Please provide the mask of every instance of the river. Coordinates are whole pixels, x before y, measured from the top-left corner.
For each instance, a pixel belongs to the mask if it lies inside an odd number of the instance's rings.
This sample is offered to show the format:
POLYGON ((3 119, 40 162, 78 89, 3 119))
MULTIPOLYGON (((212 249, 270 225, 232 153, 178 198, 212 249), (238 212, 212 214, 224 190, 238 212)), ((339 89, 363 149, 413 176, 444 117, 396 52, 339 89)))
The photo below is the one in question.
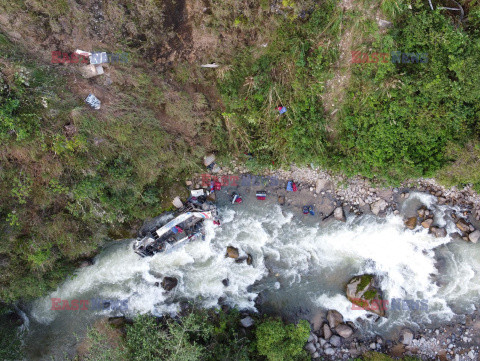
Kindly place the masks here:
POLYGON ((218 201, 222 224, 218 227, 207 221, 205 241, 193 242, 172 253, 142 259, 132 251, 131 240, 124 240, 112 243, 96 257, 94 265, 81 269, 55 291, 29 305, 26 313, 29 319, 28 333, 25 338, 29 360, 45 360, 52 356, 60 358, 65 353, 70 355, 89 325, 99 318, 125 314, 129 317, 139 313, 175 314, 183 300, 195 300, 197 306, 215 307, 222 296, 227 304, 244 309, 256 310, 255 298, 261 293, 261 312, 280 314, 291 321, 300 317, 311 319, 321 310, 336 309, 347 319, 361 326, 363 332, 388 335, 403 326, 418 327, 431 327, 449 321, 457 314, 462 315, 473 311, 480 298, 480 245, 447 238, 435 238, 425 229, 407 230, 403 222, 403 215, 410 213, 422 203, 434 210, 436 223, 447 226, 449 233, 455 231, 455 226, 446 214, 448 206, 437 206, 435 197, 425 194, 413 193, 402 206, 400 215, 389 214, 384 219, 368 214, 359 217, 347 216, 347 222, 320 222, 317 216, 304 215, 297 209, 282 208, 272 200, 258 201, 252 195, 239 205, 230 205, 225 194, 218 201), (388 311, 388 317, 375 322, 362 310, 352 310, 351 305, 345 297, 345 284, 352 276, 364 273, 374 274, 379 277, 385 298, 390 300, 394 298, 424 300, 428 301, 428 310, 388 311), (52 298, 71 300, 112 299, 127 300, 128 310, 51 310, 52 298), (226 247, 231 245, 253 256, 253 264, 239 263, 225 256, 226 247), (160 276, 176 277, 179 285, 169 293, 154 284, 161 281, 160 276), (227 278, 229 282, 227 288, 221 281, 227 278))

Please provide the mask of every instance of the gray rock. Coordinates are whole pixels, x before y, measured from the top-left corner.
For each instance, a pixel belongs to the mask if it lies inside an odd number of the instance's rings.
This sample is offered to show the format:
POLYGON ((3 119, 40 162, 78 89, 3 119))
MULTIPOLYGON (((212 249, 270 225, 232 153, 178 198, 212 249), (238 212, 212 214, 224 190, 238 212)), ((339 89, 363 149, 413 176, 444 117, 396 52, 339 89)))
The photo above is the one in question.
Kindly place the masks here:
POLYGON ((480 230, 476 230, 468 235, 469 239, 469 240, 474 243, 477 243, 480 238, 480 230))
POLYGON ((319 338, 319 342, 321 347, 323 347, 327 342, 325 339, 321 338, 319 338))
POLYGON ((389 28, 393 26, 393 23, 386 20, 380 19, 379 20, 378 18, 377 23, 380 29, 384 29, 389 28))
POLYGON ((315 353, 316 351, 315 345, 311 342, 308 342, 305 347, 305 350, 309 352, 311 354, 315 353))
POLYGON ((324 349, 326 350, 324 351, 326 355, 331 356, 335 354, 335 351, 331 348, 326 348, 328 349, 324 349))
POLYGON ((339 324, 335 329, 335 330, 337 333, 339 335, 344 338, 348 338, 353 334, 353 330, 348 326, 345 324, 339 324))
POLYGON ((446 236, 447 234, 447 232, 445 228, 443 227, 439 227, 433 226, 431 227, 430 228, 430 232, 437 238, 442 238, 446 236))
POLYGON ((386 201, 382 199, 379 200, 371 204, 371 210, 373 214, 377 215, 382 212, 384 212, 387 206, 388 205, 386 201))
POLYGON ((331 182, 327 179, 317 179, 316 183, 316 187, 315 192, 318 194, 326 189, 330 188, 331 184, 331 182))
POLYGON ((346 221, 346 219, 344 211, 342 207, 337 207, 334 211, 334 218, 337 220, 344 222, 346 221))
POLYGON ((338 311, 334 310, 329 310, 327 313, 327 317, 328 325, 329 325, 331 329, 335 329, 339 324, 343 322, 343 317, 338 311))
POLYGON ((330 339, 330 344, 336 347, 340 347, 342 343, 342 341, 340 337, 336 335, 333 335, 330 339))
POLYGON ((427 209, 425 206, 421 206, 417 211, 418 216, 421 218, 425 217, 425 213, 427 209))
POLYGON ((244 328, 248 328, 252 326, 254 324, 254 320, 249 316, 246 317, 240 320, 241 324, 244 328))
POLYGON ((385 315, 385 309, 382 305, 381 301, 382 297, 382 291, 373 285, 377 283, 373 275, 368 275, 364 275, 356 276, 351 279, 348 283, 346 289, 346 295, 348 300, 355 304, 361 306, 371 304, 374 300, 381 303, 377 303, 380 307, 370 307, 369 311, 374 313, 382 317, 386 316, 385 315), (363 296, 368 291, 376 292, 374 298, 370 297, 368 299, 363 296))
POLYGON ((327 340, 332 336, 332 332, 328 324, 326 322, 323 326, 323 329, 324 339, 327 340))
POLYGON ((375 348, 376 350, 376 343, 372 343, 369 345, 370 349, 374 350, 375 348))
POLYGON ((215 161, 215 155, 213 154, 209 154, 204 157, 204 164, 205 166, 209 166, 211 164, 215 161))

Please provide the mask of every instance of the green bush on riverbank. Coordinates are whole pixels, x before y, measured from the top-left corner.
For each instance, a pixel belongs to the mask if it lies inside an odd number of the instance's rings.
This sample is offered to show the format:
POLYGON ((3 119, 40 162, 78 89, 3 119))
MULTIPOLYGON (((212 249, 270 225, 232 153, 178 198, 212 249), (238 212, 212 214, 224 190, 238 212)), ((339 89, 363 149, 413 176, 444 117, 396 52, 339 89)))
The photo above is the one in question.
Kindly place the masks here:
POLYGON ((270 361, 308 361, 307 353, 303 348, 310 334, 310 327, 307 321, 300 321, 298 325, 284 324, 281 320, 256 318, 255 326, 247 331, 240 327, 241 315, 235 309, 226 313, 222 311, 193 310, 187 313, 181 319, 175 320, 166 317, 160 320, 148 315, 139 316, 132 325, 124 325, 125 333, 116 333, 108 324, 101 323, 89 330, 87 337, 80 348, 81 352, 78 356, 78 360, 136 360, 147 361, 151 360, 180 361, 218 361, 239 361, 260 360, 264 359, 270 361), (108 337, 103 336, 107 333, 108 337))

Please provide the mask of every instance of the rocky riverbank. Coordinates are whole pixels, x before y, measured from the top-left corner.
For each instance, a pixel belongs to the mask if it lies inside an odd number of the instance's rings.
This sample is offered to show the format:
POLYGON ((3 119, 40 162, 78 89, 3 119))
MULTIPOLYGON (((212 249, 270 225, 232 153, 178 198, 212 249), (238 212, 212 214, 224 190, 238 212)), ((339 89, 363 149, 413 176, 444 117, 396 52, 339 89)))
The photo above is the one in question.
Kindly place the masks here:
MULTIPOLYGON (((338 175, 333 175, 325 171, 308 167, 301 168, 293 166, 288 170, 267 171, 253 176, 242 166, 238 166, 233 162, 231 169, 217 167, 215 174, 195 174, 193 179, 185 181, 189 189, 204 187, 206 182, 215 177, 225 186, 236 188, 240 191, 248 192, 262 189, 266 190, 268 195, 278 197, 279 204, 296 207, 313 204, 325 217, 331 215, 340 220, 344 220, 344 212, 351 213, 358 215, 369 213, 379 216, 385 216, 388 212, 399 213, 398 208, 409 196, 411 192, 422 192, 435 196, 439 205, 447 205, 455 208, 471 227, 469 231, 461 231, 462 238, 480 228, 480 195, 469 186, 459 189, 455 187, 448 188, 439 184, 433 179, 427 179, 407 180, 397 187, 384 187, 380 183, 361 177, 346 178, 338 175), (289 180, 293 180, 297 184, 298 192, 294 194, 286 191, 286 185, 289 180), (248 182, 241 181, 248 178, 248 182)), ((479 240, 480 236, 480 231, 473 235, 472 239, 479 240)))
POLYGON ((478 312, 468 316, 464 320, 451 323, 440 328, 432 329, 425 329, 415 332, 406 328, 399 331, 396 338, 390 339, 384 339, 378 335, 366 338, 362 336, 351 322, 344 322, 342 315, 335 310, 329 310, 323 317, 321 326, 313 329, 305 347, 314 360, 326 359, 331 360, 347 360, 357 357, 370 351, 385 353, 393 357, 399 357, 403 355, 407 355, 419 357, 423 360, 443 360, 466 361, 479 360, 480 330, 480 317, 478 312))

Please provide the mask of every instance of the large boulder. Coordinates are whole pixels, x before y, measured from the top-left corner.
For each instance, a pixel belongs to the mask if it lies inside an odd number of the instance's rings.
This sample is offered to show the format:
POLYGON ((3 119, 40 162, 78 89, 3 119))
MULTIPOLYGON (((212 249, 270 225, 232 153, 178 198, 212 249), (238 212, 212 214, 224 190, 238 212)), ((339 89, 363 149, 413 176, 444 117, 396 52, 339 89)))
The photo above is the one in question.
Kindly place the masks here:
POLYGON ((239 257, 239 253, 238 249, 232 246, 228 246, 227 249, 226 257, 233 258, 233 259, 237 259, 239 257))
POLYGON ((344 324, 339 324, 335 329, 336 333, 343 338, 349 338, 353 333, 353 331, 348 325, 344 324))
POLYGON ((324 339, 327 340, 332 336, 332 332, 328 324, 326 323, 324 323, 322 328, 323 330, 324 339))
POLYGON ((345 214, 343 208, 344 207, 336 207, 334 211, 334 218, 337 220, 344 222, 346 222, 346 219, 345 214))
POLYGON ((415 217, 409 217, 405 222, 405 226, 408 228, 413 230, 416 227, 417 223, 417 218, 415 217))
POLYGON ((329 310, 327 313, 327 319, 329 326, 331 329, 335 329, 339 324, 343 322, 343 317, 338 311, 334 310, 329 310))
POLYGON ((381 199, 371 204, 371 210, 374 215, 378 215, 379 213, 384 212, 388 204, 384 199, 381 199))
POLYGON ((480 230, 476 230, 468 235, 469 239, 469 240, 474 243, 477 243, 480 238, 480 230))
POLYGON ((382 292, 375 285, 376 283, 375 276, 366 274, 365 275, 357 276, 351 279, 346 286, 346 296, 353 304, 372 312, 382 317, 385 317, 385 308, 383 307, 382 292))
POLYGON ((176 287, 178 283, 178 280, 174 277, 164 277, 161 284, 162 288, 163 288, 167 291, 169 291, 176 287))

